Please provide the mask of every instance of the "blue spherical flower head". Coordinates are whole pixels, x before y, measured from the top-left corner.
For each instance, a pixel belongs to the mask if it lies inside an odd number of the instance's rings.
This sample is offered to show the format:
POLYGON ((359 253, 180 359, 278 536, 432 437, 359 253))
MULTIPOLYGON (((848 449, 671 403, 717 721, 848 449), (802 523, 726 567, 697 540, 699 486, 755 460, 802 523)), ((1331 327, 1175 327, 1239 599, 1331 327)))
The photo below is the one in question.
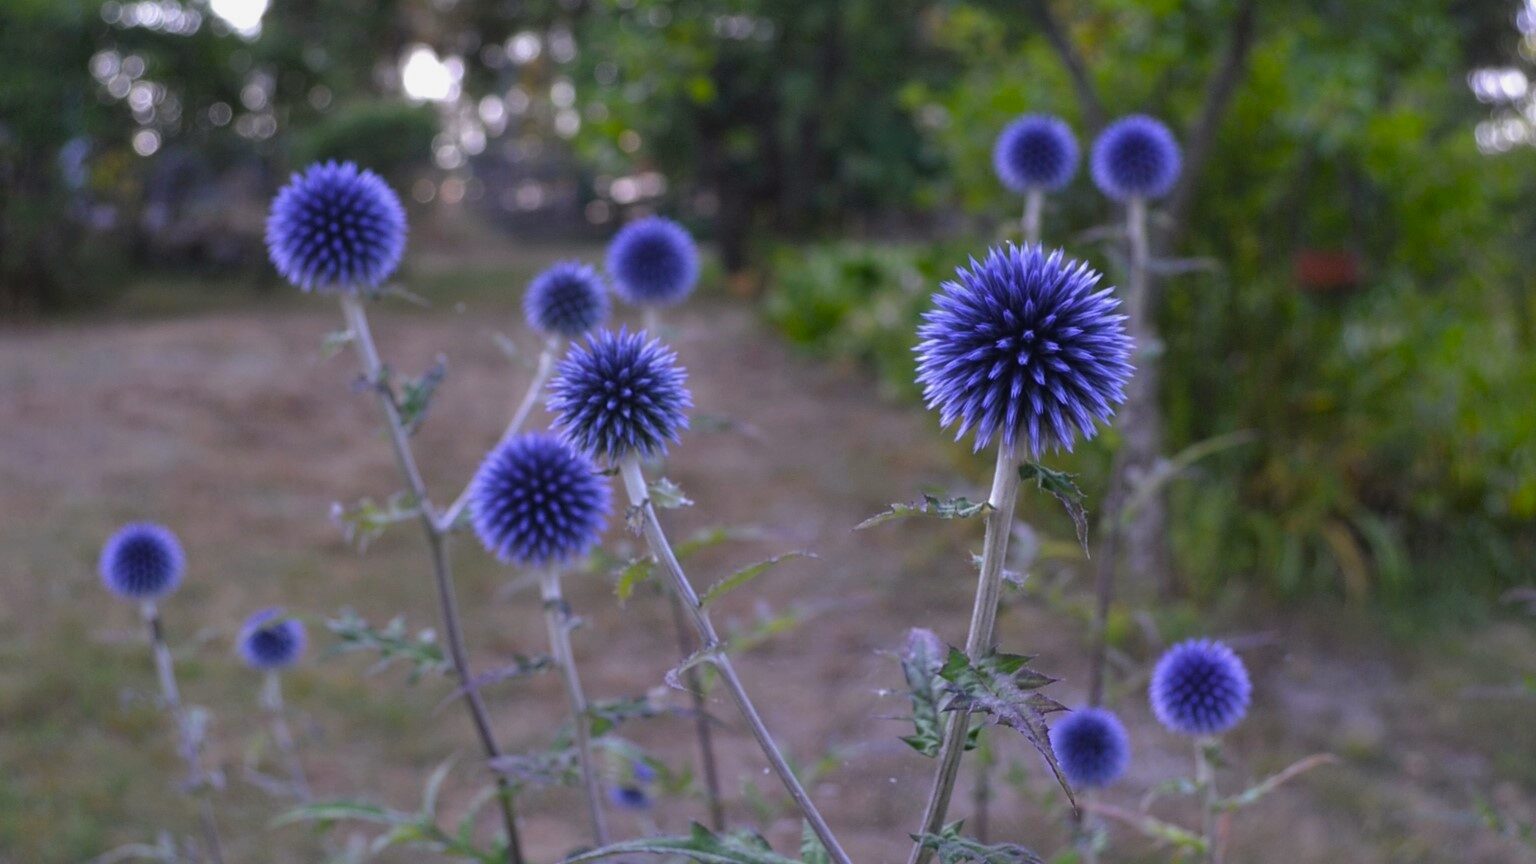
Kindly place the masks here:
POLYGON ((1169 649, 1156 664, 1149 688, 1150 703, 1157 719, 1170 730, 1187 735, 1215 735, 1232 728, 1245 716, 1250 701, 1252 688, 1246 668, 1239 657, 1227 646, 1219 641, 1198 639, 1183 642, 1169 649))
POLYGON ((1109 125, 1095 141, 1091 158, 1091 172, 1095 183, 1105 195, 1119 202, 1135 197, 1159 198, 1171 190, 1180 173, 1181 155, 1179 145, 1167 127, 1156 119, 1143 115, 1131 115, 1109 125))
POLYGON ((641 811, 649 809, 651 805, 651 800, 646 790, 638 786, 628 785, 610 787, 609 798, 613 806, 619 809, 641 811))
POLYGON ((354 291, 362 287, 375 288, 396 270, 403 253, 406 231, 406 215, 396 194, 377 174, 350 163, 328 162, 311 166, 280 190, 273 202, 266 224, 266 240, 271 261, 288 281, 306 291, 354 291))
POLYGON ((622 329, 616 333, 606 329, 589 336, 584 343, 573 344, 549 386, 548 406, 563 437, 578 449, 598 459, 616 464, 631 454, 644 458, 664 454, 668 443, 677 443, 680 431, 688 427, 686 412, 692 405, 684 374, 673 351, 641 332, 631 333, 622 329))
POLYGON ((1076 139, 1068 125, 1058 118, 1045 115, 1026 115, 1007 126, 999 136, 994 147, 993 160, 996 173, 1007 188, 1021 194, 1033 190, 1056 191, 1067 185, 1077 170, 1079 151, 1076 139))
POLYGON ((109 538, 102 550, 99 562, 99 571, 103 584, 111 591, 124 599, 148 601, 160 599, 172 593, 180 584, 185 566, 184 554, 176 536, 165 527, 150 523, 130 523, 121 528, 109 538))
POLYGON ((1118 779, 1129 764, 1131 752, 1129 738, 1123 725, 1114 713, 1104 709, 1088 707, 1071 712, 1050 730, 1050 741, 1063 772, 1072 786, 1080 788, 1104 787, 1118 779))
POLYGON ((687 231, 674 221, 661 217, 648 217, 626 225, 609 244, 607 255, 607 269, 620 296, 631 304, 665 306, 678 304, 691 293, 698 276, 698 255, 693 239, 687 231))
POLYGON ((298 661, 307 646, 307 634, 301 621, 284 615, 281 609, 271 608, 254 613, 245 622, 237 638, 237 649, 244 662, 252 668, 260 670, 275 670, 289 667, 298 661))
POLYGON ((487 549, 503 561, 524 566, 555 564, 583 555, 596 544, 604 528, 610 505, 610 489, 590 460, 549 434, 523 434, 500 445, 486 457, 472 482, 470 503, 473 527, 487 549))
POLYGON ((1131 374, 1131 342, 1111 289, 1095 290, 1101 275, 1057 250, 1047 255, 1039 246, 1009 246, 992 249, 982 263, 973 260, 935 295, 935 308, 926 313, 918 331, 918 377, 929 409, 939 410, 943 426, 958 424, 957 439, 974 430, 976 450, 998 437, 1008 447, 1025 446, 1033 457, 1055 449, 1071 450, 1078 435, 1090 439, 1124 399, 1124 387, 1131 374))
POLYGON ((525 316, 530 328, 569 339, 576 338, 601 323, 609 312, 609 302, 606 290, 597 272, 591 266, 567 260, 554 265, 537 276, 530 284, 524 299, 525 316))

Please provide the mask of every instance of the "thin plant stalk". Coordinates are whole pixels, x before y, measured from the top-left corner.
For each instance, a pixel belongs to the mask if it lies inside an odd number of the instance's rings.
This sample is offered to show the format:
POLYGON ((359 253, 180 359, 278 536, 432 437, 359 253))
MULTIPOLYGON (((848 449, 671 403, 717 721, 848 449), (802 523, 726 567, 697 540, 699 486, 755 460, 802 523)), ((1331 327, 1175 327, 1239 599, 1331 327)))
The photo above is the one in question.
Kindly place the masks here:
POLYGON ((275 747, 282 758, 289 776, 290 787, 294 797, 302 803, 307 803, 313 798, 295 739, 286 720, 286 708, 282 690, 280 672, 270 669, 264 677, 260 700, 261 707, 267 715, 270 732, 275 747))
MULTIPOLYGON (((1101 544, 1095 565, 1095 602, 1088 693, 1088 705, 1096 707, 1102 703, 1107 672, 1108 621, 1113 601, 1123 518, 1122 510, 1131 495, 1128 465, 1123 446, 1113 459, 1110 474, 1110 488, 1103 505, 1101 544)), ((1127 204, 1127 234, 1131 248, 1126 301, 1127 316, 1133 321, 1141 321, 1148 312, 1148 286, 1150 254, 1148 238, 1146 200, 1140 196, 1133 196, 1127 204)))
POLYGON ((1215 760, 1219 751, 1219 743, 1215 738, 1203 736, 1195 739, 1195 783, 1201 795, 1201 817, 1202 835, 1206 842, 1205 859, 1206 864, 1221 864, 1222 852, 1217 834, 1217 821, 1219 800, 1215 772, 1215 760))
MULTIPOLYGON (((700 761, 700 768, 711 826, 717 832, 725 829, 725 816, 717 762, 713 741, 712 720, 708 713, 702 678, 695 667, 690 666, 684 673, 684 683, 689 692, 700 761)), ((690 632, 688 618, 681 599, 676 592, 668 588, 666 592, 675 634, 677 638, 680 659, 686 660, 696 651, 695 642, 690 632)))
POLYGON ((178 750, 188 773, 186 788, 197 798, 200 826, 206 843, 209 860, 215 864, 222 864, 224 859, 221 840, 209 788, 212 779, 202 768, 200 737, 193 727, 192 720, 181 699, 175 674, 173 658, 164 634, 164 630, 157 606, 153 601, 145 601, 141 607, 142 616, 148 628, 161 697, 176 727, 178 739, 178 750))
POLYGON ((578 763, 595 843, 600 846, 608 844, 608 834, 597 772, 592 748, 589 707, 579 676, 569 633, 574 625, 569 605, 563 597, 559 572, 549 568, 540 574, 542 600, 552 656, 559 669, 571 712, 578 763))
MULTIPOLYGON (((464 641, 444 531, 435 516, 396 403, 384 377, 383 365, 372 336, 364 307, 356 294, 342 294, 341 304, 352 334, 352 342, 362 363, 367 384, 375 390, 399 467, 418 508, 432 566, 449 657, 464 693, 464 701, 487 760, 499 759, 501 753, 485 703, 474 681, 464 641)), ((508 864, 523 864, 523 856, 517 827, 513 788, 508 779, 498 774, 496 778, 499 807, 506 836, 508 864)))
MULTIPOLYGON (((552 373, 562 344, 560 338, 552 335, 546 342, 538 358, 536 367, 525 394, 499 439, 496 446, 503 444, 521 432, 538 401, 544 387, 552 373)), ((437 521, 438 531, 451 533, 468 504, 471 496, 472 484, 468 484, 437 521)))
MULTIPOLYGON (((965 652, 974 661, 993 649, 996 618, 1003 584, 1003 572, 1020 481, 1017 445, 1005 443, 999 446, 991 491, 987 500, 991 508, 987 515, 982 559, 965 652)), ((918 835, 937 834, 942 829, 956 781, 969 729, 969 713, 962 711, 950 712, 938 758, 938 766, 927 801, 918 835)), ((913 847, 908 864, 923 864, 930 859, 933 851, 919 842, 913 847)))
POLYGON ((1032 188, 1027 191, 1022 222, 1025 242, 1034 246, 1041 242, 1041 231, 1044 191, 1039 188, 1032 188))
POLYGON ((706 653, 765 756, 809 825, 836 864, 852 864, 850 859, 791 768, 747 693, 708 614, 676 557, 649 498, 648 488, 637 456, 632 454, 621 460, 619 467, 628 498, 642 519, 642 528, 651 552, 682 602, 701 643, 700 651, 706 653))

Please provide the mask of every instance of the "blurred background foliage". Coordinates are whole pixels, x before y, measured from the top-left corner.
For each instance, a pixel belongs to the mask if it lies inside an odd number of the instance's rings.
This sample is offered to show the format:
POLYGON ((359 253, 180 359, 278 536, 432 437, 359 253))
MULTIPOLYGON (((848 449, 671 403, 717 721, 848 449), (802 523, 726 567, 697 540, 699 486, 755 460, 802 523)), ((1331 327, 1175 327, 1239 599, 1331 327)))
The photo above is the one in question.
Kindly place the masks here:
MULTIPOLYGON (((521 236, 604 237, 634 212, 666 210, 711 239, 737 291, 761 294, 766 312, 791 340, 821 354, 867 364, 894 398, 910 398, 912 328, 936 284, 987 243, 1015 235, 1019 204, 991 176, 990 145, 1006 121, 1027 110, 1062 114, 1088 139, 1105 118, 1137 110, 1190 130, 1200 116, 1241 4, 1230 0, 1045 2, 993 0, 313 0, 7 0, 0 16, 0 309, 32 315, 106 302, 125 267, 267 278, 260 232, 267 199, 292 169, 316 158, 350 158, 387 174, 423 220, 464 212, 521 236), (1088 104, 1035 12, 1051 9, 1103 103, 1088 104)), ((1184 211, 1163 218, 1169 254, 1206 264, 1161 281, 1165 420, 1169 451, 1233 430, 1253 430, 1255 441, 1200 463, 1200 482, 1173 487, 1174 553, 1187 589, 1207 596, 1235 577, 1275 594, 1421 598, 1458 590, 1486 596, 1526 575, 1536 544, 1536 416, 1525 397, 1536 388, 1535 151, 1485 133, 1490 111, 1466 85, 1476 68, 1529 66, 1531 40, 1510 25, 1521 3, 1309 1, 1259 8, 1248 53, 1184 211)), ((1120 278, 1115 212, 1083 178, 1049 203, 1045 236, 1120 278)), ((1098 444, 1074 459, 1090 480, 1103 475, 1108 449, 1098 444)))

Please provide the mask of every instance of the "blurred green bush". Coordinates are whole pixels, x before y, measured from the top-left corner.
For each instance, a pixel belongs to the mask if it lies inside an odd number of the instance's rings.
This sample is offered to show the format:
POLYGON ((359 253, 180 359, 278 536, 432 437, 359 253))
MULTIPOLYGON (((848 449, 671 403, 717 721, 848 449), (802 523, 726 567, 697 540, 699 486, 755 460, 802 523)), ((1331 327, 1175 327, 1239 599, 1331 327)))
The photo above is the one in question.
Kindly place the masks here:
MULTIPOLYGON (((1171 452, 1223 431, 1254 430, 1257 440, 1201 461, 1190 480, 1172 485, 1173 546, 1185 585, 1209 595, 1234 576, 1258 583, 1277 597, 1292 598, 1319 592, 1356 596, 1423 598, 1451 588, 1485 595, 1529 577, 1524 562, 1536 547, 1536 417, 1524 395, 1536 391, 1536 358, 1527 327, 1536 308, 1517 310, 1474 291, 1422 291, 1402 280, 1389 280, 1344 297, 1310 295, 1281 275, 1236 285, 1226 275, 1191 277, 1168 284, 1164 363, 1171 452)), ((790 340, 823 355, 870 367, 887 395, 915 400, 912 351, 918 319, 939 283, 985 241, 904 247, 845 243, 782 248, 776 256, 766 314, 790 340)), ((1096 447, 1073 460, 1074 467, 1102 476, 1105 449, 1096 447)))

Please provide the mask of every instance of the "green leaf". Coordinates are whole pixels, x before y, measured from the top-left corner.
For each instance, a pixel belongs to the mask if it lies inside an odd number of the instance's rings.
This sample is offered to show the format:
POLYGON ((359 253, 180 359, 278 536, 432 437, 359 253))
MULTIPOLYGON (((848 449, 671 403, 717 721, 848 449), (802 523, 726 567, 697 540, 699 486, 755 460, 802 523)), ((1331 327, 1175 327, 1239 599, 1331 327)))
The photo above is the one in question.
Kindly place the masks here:
POLYGON ((1061 769, 1049 739, 1049 729, 1043 716, 1066 708, 1037 690, 1058 680, 1028 667, 1031 657, 993 652, 972 663, 964 652, 951 648, 945 663, 938 674, 946 681, 949 698, 945 711, 960 711, 987 716, 993 723, 1019 730, 1046 761, 1075 810, 1077 805, 1075 796, 1061 769))
POLYGON ((1201 460, 1220 452, 1255 440, 1259 436, 1251 430, 1242 430, 1195 442, 1168 459, 1159 460, 1148 474, 1137 483, 1119 515, 1119 526, 1129 525, 1141 509, 1152 496, 1201 460))
POLYGON ((274 827, 303 822, 332 823, 346 821, 354 821, 390 825, 413 821, 415 815, 391 810, 378 805, 352 801, 340 800, 310 804, 295 808, 278 816, 273 822, 274 827))
POLYGON ((688 670, 705 663, 711 663, 723 653, 718 645, 701 649, 683 660, 665 674, 665 681, 667 685, 675 689, 688 691, 682 680, 682 675, 688 670))
POLYGON ((1304 758, 1238 794, 1218 802, 1218 808, 1225 810, 1236 810, 1251 806, 1276 789, 1298 776, 1320 766, 1339 763, 1338 759, 1331 754, 1321 753, 1304 758))
POLYGON ((331 521, 341 530, 346 541, 353 544, 362 552, 391 525, 419 517, 421 511, 412 496, 404 492, 393 494, 381 507, 370 498, 363 498, 351 507, 347 507, 339 502, 332 502, 330 515, 331 521))
POLYGON ((322 358, 331 359, 351 345, 355 338, 353 332, 349 329, 330 332, 323 338, 321 346, 322 358))
POLYGON ((615 587, 615 591, 617 598, 621 604, 627 603, 639 586, 650 579, 653 573, 653 561, 648 557, 631 559, 620 572, 615 587))
POLYGON ((831 864, 831 857, 808 821, 802 820, 802 833, 800 851, 802 861, 806 864, 831 864))
POLYGON ((1088 528, 1087 511, 1084 505, 1085 495, 1078 486, 1074 475, 1049 469, 1036 463, 1026 462, 1018 468, 1021 480, 1034 482, 1038 488, 1053 496, 1064 508, 1073 522, 1078 541, 1086 555, 1088 551, 1088 528))
POLYGON ((332 654, 342 654, 364 652, 377 652, 381 657, 371 671, 379 671, 398 661, 410 666, 408 680, 414 683, 424 674, 446 675, 450 667, 432 629, 423 629, 413 635, 408 633, 403 617, 397 616, 383 628, 375 628, 350 609, 343 609, 338 617, 326 620, 326 627, 339 641, 327 651, 332 654))
POLYGON ((662 477, 649 485, 648 496, 652 504, 659 509, 679 509, 693 506, 694 502, 686 496, 680 486, 666 477, 662 477))
POLYGON ((922 501, 910 504, 894 503, 888 509, 869 518, 858 524, 854 530, 862 530, 892 521, 918 516, 929 516, 942 519, 965 519, 984 515, 993 509, 988 502, 973 502, 963 497, 941 499, 925 492, 922 501))
POLYGON ((595 701, 589 704, 587 713, 592 737, 601 737, 627 721, 649 719, 667 713, 666 709, 646 695, 634 697, 595 701))
POLYGON ((961 822, 947 826, 938 834, 911 835, 913 840, 926 848, 934 850, 940 864, 1044 864, 1043 860, 1030 850, 1017 844, 1005 843, 986 845, 975 839, 960 834, 961 822))
POLYGON ((909 633, 900 660, 912 707, 911 719, 915 729, 914 734, 900 739, 924 756, 936 757, 941 747, 944 729, 940 716, 940 690, 945 681, 937 674, 944 663, 943 645, 932 631, 914 627, 909 633))
POLYGON ((433 365, 421 376, 404 382, 396 406, 400 416, 401 424, 408 434, 414 434, 425 421, 434 395, 446 376, 447 370, 445 357, 439 356, 433 365))
POLYGON ((561 864, 580 864, 621 855, 644 854, 677 856, 703 864, 800 864, 793 859, 776 854, 760 835, 745 831, 717 834, 694 822, 689 835, 683 836, 645 838, 617 843, 565 859, 561 864))
POLYGON ((798 551, 781 554, 745 567, 711 585, 704 593, 701 599, 701 605, 708 606, 713 600, 750 581, 783 561, 794 558, 817 558, 813 553, 798 551))

